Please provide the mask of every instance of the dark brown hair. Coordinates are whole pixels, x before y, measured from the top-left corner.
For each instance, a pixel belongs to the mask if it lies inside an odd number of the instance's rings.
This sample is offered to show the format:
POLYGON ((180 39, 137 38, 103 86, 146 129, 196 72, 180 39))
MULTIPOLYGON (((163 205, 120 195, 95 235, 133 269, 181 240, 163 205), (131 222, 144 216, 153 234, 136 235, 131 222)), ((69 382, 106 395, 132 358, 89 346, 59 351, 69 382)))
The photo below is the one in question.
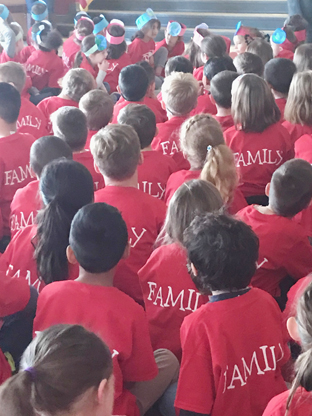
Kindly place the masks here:
MULTIPOLYGON (((118 59, 125 53, 127 49, 127 45, 125 41, 124 40, 121 44, 117 45, 111 44, 108 41, 107 54, 107 59, 110 60, 114 59, 118 59)), ((119 25, 115 24, 117 25, 111 24, 107 29, 108 33, 112 36, 116 37, 120 37, 124 35, 125 33, 125 29, 119 25)))
POLYGON ((144 38, 145 34, 145 32, 153 28, 154 23, 157 23, 158 27, 158 31, 159 29, 160 31, 161 23, 158 19, 151 19, 143 26, 141 30, 139 30, 132 36, 131 41, 132 41, 137 38, 142 39, 144 38))
POLYGON ((87 119, 87 125, 89 130, 97 131, 106 126, 111 121, 113 113, 114 105, 112 99, 107 92, 98 89, 94 89, 85 94, 79 101, 79 108, 85 115, 87 119))

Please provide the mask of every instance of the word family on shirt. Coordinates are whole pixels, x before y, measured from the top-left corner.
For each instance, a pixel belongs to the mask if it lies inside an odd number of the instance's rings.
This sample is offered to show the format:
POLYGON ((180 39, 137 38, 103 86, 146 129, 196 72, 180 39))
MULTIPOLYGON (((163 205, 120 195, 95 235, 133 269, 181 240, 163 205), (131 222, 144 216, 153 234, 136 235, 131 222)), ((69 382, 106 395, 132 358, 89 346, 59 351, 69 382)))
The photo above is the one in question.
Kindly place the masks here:
POLYGON ((35 116, 28 115, 17 121, 17 128, 18 130, 23 127, 25 126, 29 126, 35 128, 39 130, 41 128, 42 122, 39 118, 35 116))
POLYGON ((26 67, 26 71, 29 72, 33 73, 33 74, 41 76, 42 75, 48 72, 49 72, 48 69, 43 68, 35 64, 27 64, 26 67))
POLYGON ((179 136, 178 132, 175 131, 171 134, 170 139, 172 140, 165 141, 161 143, 160 144, 161 147, 164 155, 169 155, 171 156, 178 152, 180 152, 180 150, 177 144, 178 140, 179 140, 179 136))
POLYGON ((147 231, 147 229, 146 228, 142 228, 138 229, 135 227, 130 227, 129 239, 129 243, 131 248, 135 248, 136 246, 142 238, 147 231))
POLYGON ((14 265, 10 264, 9 263, 6 273, 6 275, 10 276, 12 279, 17 278, 25 279, 29 286, 33 286, 39 293, 44 286, 44 283, 39 277, 35 277, 31 270, 25 269, 27 270, 23 270, 19 269, 15 270, 14 265))
POLYGON ((143 54, 142 56, 142 60, 146 61, 150 61, 148 60, 153 56, 154 52, 154 50, 152 50, 148 51, 149 52, 143 54))
POLYGON ((143 182, 139 182, 138 188, 145 193, 146 193, 154 197, 159 199, 163 199, 165 193, 165 189, 166 189, 161 182, 153 183, 154 182, 141 181, 143 182))
POLYGON ((11 186, 18 183, 18 184, 24 181, 29 178, 35 178, 35 175, 32 173, 31 168, 29 163, 28 165, 24 166, 18 166, 17 169, 10 170, 6 171, 4 171, 5 178, 4 179, 4 185, 7 186, 11 186))
POLYGON ((24 212, 20 212, 19 215, 15 214, 12 214, 10 220, 10 225, 11 233, 15 233, 21 229, 27 227, 25 226, 33 225, 35 221, 36 213, 32 212, 26 218, 24 212))
POLYGON ((237 167, 248 166, 254 164, 262 165, 267 164, 279 166, 283 161, 284 159, 282 150, 261 149, 254 152, 247 150, 243 152, 235 152, 234 154, 235 162, 237 167))

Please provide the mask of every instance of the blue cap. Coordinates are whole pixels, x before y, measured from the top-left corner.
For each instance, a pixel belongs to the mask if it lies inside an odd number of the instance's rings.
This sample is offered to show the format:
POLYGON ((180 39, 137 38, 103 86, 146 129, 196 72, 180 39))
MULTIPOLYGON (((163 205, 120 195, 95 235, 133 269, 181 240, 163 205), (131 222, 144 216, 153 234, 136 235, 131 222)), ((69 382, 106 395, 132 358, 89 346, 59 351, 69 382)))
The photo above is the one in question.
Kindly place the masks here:
POLYGON ((151 8, 148 8, 145 13, 140 16, 136 19, 136 24, 139 30, 141 30, 149 21, 153 19, 158 19, 151 8))
POLYGON ((179 36, 179 33, 180 35, 182 29, 181 25, 177 22, 171 22, 169 25, 168 29, 168 33, 172 36, 179 36))
POLYGON ((109 23, 106 19, 102 13, 99 17, 101 17, 101 20, 96 24, 94 26, 93 34, 95 35, 99 33, 105 29, 108 25, 109 23))
POLYGON ((33 20, 37 21, 41 21, 45 19, 48 15, 48 8, 47 4, 43 1, 41 0, 37 0, 39 1, 35 1, 32 5, 32 7, 36 4, 42 4, 46 6, 46 10, 42 13, 40 14, 36 14, 32 12, 31 11, 31 16, 33 20))
POLYGON ((283 29, 279 28, 277 29, 276 29, 272 35, 272 41, 277 44, 283 44, 285 42, 287 35, 286 37, 286 33, 283 29))
POLYGON ((8 6, 3 5, 5 4, 0 4, 1 7, 2 5, 2 11, 0 15, 0 17, 4 20, 6 20, 9 15, 9 11, 7 7, 8 6))

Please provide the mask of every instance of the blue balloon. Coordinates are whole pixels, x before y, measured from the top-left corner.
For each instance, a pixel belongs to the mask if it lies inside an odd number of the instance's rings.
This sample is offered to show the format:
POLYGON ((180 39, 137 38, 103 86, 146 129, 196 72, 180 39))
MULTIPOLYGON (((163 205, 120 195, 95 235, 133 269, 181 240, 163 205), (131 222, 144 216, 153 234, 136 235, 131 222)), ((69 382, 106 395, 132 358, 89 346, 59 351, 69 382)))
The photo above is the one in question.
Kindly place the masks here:
POLYGON ((277 44, 281 44, 285 42, 286 38, 286 32, 282 29, 279 28, 275 30, 275 31, 272 35, 272 41, 277 44))

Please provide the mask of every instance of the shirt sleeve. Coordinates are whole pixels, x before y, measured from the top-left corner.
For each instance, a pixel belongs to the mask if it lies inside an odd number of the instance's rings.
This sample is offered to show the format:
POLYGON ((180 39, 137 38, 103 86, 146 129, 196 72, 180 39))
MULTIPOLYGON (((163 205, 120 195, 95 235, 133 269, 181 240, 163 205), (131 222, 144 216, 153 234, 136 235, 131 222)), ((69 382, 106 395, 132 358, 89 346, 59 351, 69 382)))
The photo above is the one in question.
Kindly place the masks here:
POLYGON ((15 34, 13 30, 12 30, 7 22, 2 20, 1 18, 0 25, 0 32, 2 36, 3 40, 2 39, 1 45, 6 53, 10 58, 14 58, 16 50, 15 46, 16 44, 15 34))
POLYGON ((60 78, 62 78, 64 74, 64 68, 62 60, 57 55, 56 57, 56 64, 54 68, 52 69, 51 70, 49 78, 48 86, 51 88, 61 88, 58 82, 60 78))
POLYGON ((30 298, 30 290, 29 286, 25 280, 17 278, 13 278, 6 275, 4 271, 0 271, 0 316, 3 317, 13 314, 22 310, 25 308, 30 298))
POLYGON ((290 256, 289 253, 285 253, 284 266, 288 274, 292 277, 297 280, 308 275, 312 270, 312 248, 309 242, 308 237, 303 234, 301 234, 298 239, 297 242, 293 247, 290 256))

